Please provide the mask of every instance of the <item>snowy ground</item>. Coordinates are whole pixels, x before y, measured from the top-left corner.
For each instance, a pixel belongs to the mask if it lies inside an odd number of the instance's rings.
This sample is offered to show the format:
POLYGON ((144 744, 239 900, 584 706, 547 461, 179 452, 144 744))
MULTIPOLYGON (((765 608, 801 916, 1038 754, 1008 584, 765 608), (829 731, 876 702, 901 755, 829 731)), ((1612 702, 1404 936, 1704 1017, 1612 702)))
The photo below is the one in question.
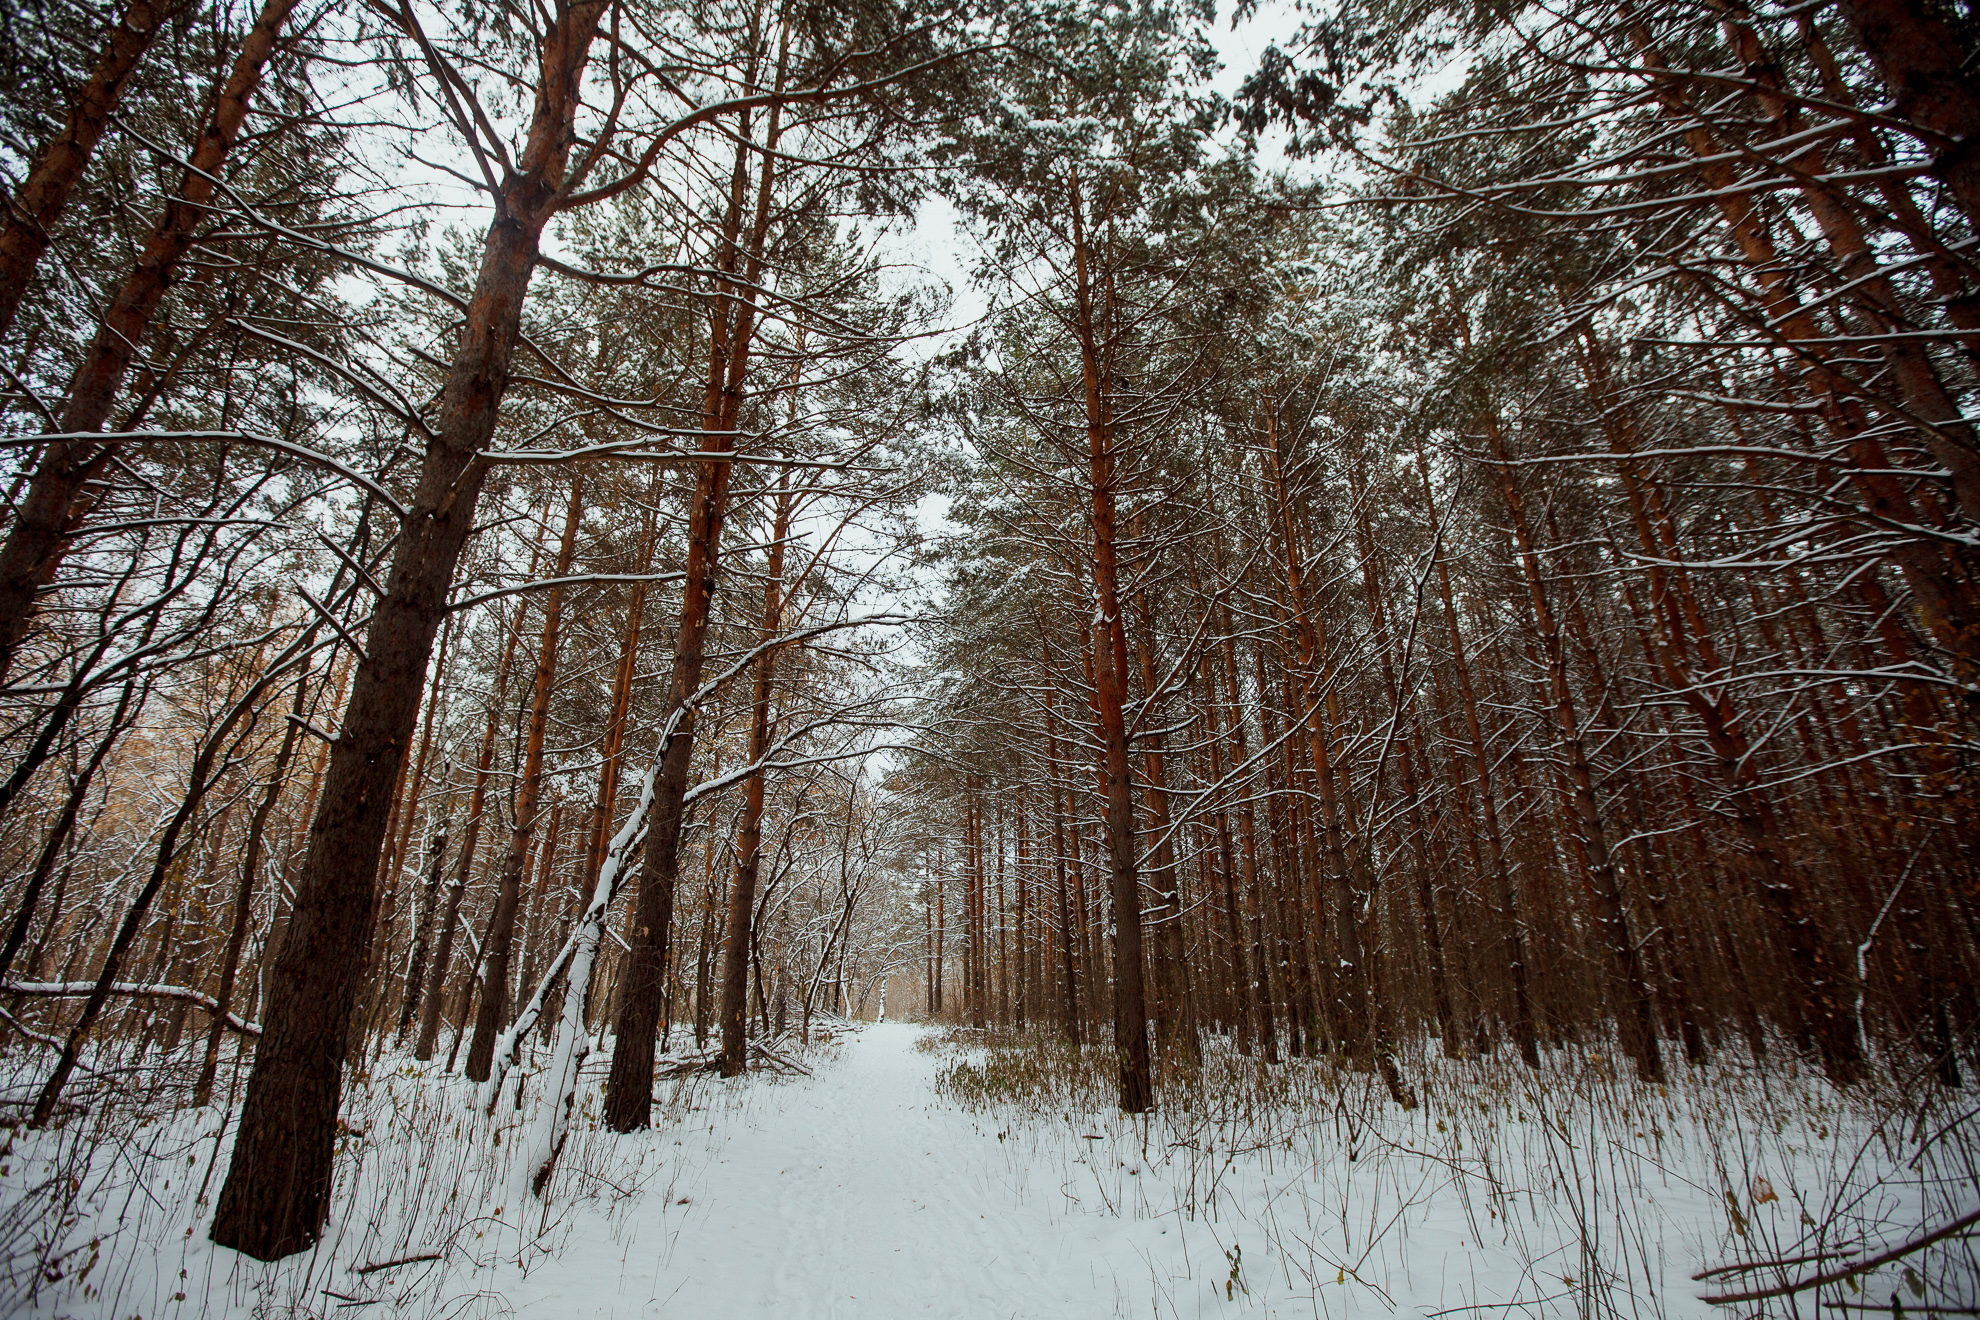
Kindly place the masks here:
MULTIPOLYGON (((1598 1056, 1556 1063, 1537 1083, 1506 1067, 1448 1064, 1423 1075, 1425 1105, 1409 1115, 1386 1103, 1367 1080, 1304 1063, 1263 1076, 1231 1056, 1211 1110, 1129 1120, 1110 1110, 1100 1089, 1031 1075, 1022 1050, 993 1056, 910 1025, 869 1026, 804 1056, 813 1076, 670 1082, 656 1129, 617 1138, 582 1120, 543 1206, 529 1206, 526 1242, 504 1192, 518 1118, 477 1118, 461 1085, 406 1064, 353 1090, 332 1231, 318 1251, 270 1267, 209 1247, 204 1220, 231 1139, 210 1110, 111 1131, 117 1107, 52 1134, 16 1133, 0 1158, 0 1268, 28 1314, 97 1317, 284 1314, 761 1317, 970 1317, 1510 1315, 1726 1316, 1688 1276, 1711 1264, 1792 1254, 1807 1228, 1846 1202, 1866 1241, 1889 1241, 1967 1198, 1974 1181, 1941 1189, 1902 1175, 1904 1144, 1867 1114, 1845 1115, 1813 1082, 1646 1088, 1614 1079, 1598 1056), (63 1251, 58 1280, 24 1297, 26 1264, 63 1251)), ((1913 1257, 1938 1301, 1972 1264, 1967 1256, 1913 1257)), ((1857 1299, 1882 1301, 1903 1279, 1886 1270, 1857 1299)))

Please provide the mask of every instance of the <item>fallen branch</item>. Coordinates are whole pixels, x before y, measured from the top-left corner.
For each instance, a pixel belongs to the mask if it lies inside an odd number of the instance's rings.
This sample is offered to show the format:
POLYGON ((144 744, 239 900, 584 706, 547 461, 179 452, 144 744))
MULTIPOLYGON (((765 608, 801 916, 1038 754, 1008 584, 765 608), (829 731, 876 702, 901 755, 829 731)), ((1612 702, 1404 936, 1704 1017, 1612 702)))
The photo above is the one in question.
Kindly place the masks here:
POLYGON ((430 1252, 382 1262, 368 1264, 352 1272, 360 1276, 402 1265, 439 1260, 443 1253, 437 1252, 430 1252))
MULTIPOLYGON (((129 982, 112 982, 109 993, 127 996, 172 999, 193 1003, 212 1015, 219 1016, 219 1005, 213 997, 187 988, 162 984, 145 985, 129 982)), ((86 997, 96 990, 96 982, 0 982, 0 993, 48 997, 86 997)), ((224 1018, 228 1027, 244 1035, 258 1037, 263 1033, 260 1024, 246 1021, 229 1011, 224 1018)))
POLYGON ((1716 1276, 1745 1273, 1769 1269, 1774 1269, 1835 1259, 1848 1259, 1860 1254, 1857 1250, 1821 1252, 1778 1259, 1742 1262, 1705 1269, 1690 1276, 1693 1281, 1702 1281, 1716 1276))
MULTIPOLYGON (((1892 1250, 1854 1264, 1769 1288, 1703 1296, 1701 1300, 1712 1304, 1723 1305, 1789 1295, 1843 1281, 1914 1253, 1980 1223, 1980 1209, 1892 1250)), ((1763 1264, 1752 1268, 1766 1268, 1763 1264)))
POLYGON ((810 1070, 767 1046, 752 1042, 751 1049, 761 1059, 785 1070, 806 1076, 813 1075, 810 1070))
POLYGON ((17 1032, 30 1041, 58 1050, 64 1048, 64 1042, 59 1038, 34 1031, 21 1022, 11 1013, 0 1008, 0 1020, 13 1027, 17 1032))
MULTIPOLYGON (((716 1071, 720 1064, 719 1051, 705 1051, 674 1063, 658 1071, 656 1077, 675 1078, 716 1071)), ((750 1042, 749 1050, 761 1063, 777 1071, 809 1077, 813 1075, 809 1069, 760 1042, 750 1042)))

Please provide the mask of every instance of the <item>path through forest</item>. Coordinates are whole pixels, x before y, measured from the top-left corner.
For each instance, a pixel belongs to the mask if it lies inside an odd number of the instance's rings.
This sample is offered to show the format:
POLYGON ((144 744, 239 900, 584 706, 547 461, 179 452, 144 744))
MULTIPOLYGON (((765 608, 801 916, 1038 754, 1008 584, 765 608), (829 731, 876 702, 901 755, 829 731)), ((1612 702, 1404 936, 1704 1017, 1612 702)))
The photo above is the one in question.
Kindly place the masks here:
MULTIPOLYGON (((1148 1294, 1154 1277, 1188 1268, 1182 1227, 1085 1209, 1075 1190, 1037 1186, 989 1117, 977 1119, 936 1096, 933 1085, 946 1056, 915 1048, 925 1028, 879 1023, 848 1036, 838 1050, 814 1057, 813 1077, 711 1084, 748 1087, 744 1113, 672 1136, 684 1157, 668 1203, 650 1196, 637 1219, 666 1212, 668 1241, 656 1254, 650 1225, 632 1225, 613 1282, 604 1277, 595 1250, 573 1249, 533 1274, 510 1298, 525 1315, 583 1303, 587 1312, 698 1317, 954 1316, 1101 1317, 1125 1308, 1127 1297, 1148 1294)), ((1225 1274, 1222 1255, 1205 1233, 1202 1247, 1225 1274)))
MULTIPOLYGON (((1419 1067, 1423 1105, 1407 1113, 1388 1103, 1377 1078, 1306 1062, 1285 1065, 1263 1106, 1240 1058, 1206 1051, 1214 1107, 1174 1105, 1151 1117, 1126 1117, 1090 1088, 1028 1087, 1032 1099, 973 1111, 940 1082, 946 1067, 985 1067, 984 1051, 934 1044, 925 1025, 856 1026, 803 1053, 808 1076, 761 1071, 728 1082, 700 1072, 663 1082, 652 1129, 623 1137, 602 1129, 594 1067, 547 1201, 528 1200, 529 1240, 520 1242, 510 1160, 536 1107, 504 1108, 491 1128, 460 1078, 386 1059, 346 1105, 347 1149, 327 1236, 317 1249, 265 1265, 209 1243, 207 1187, 230 1153, 216 1109, 186 1109, 161 1125, 23 1135, 0 1174, 76 1192, 44 1226, 79 1271, 28 1308, 47 1317, 330 1315, 440 1317, 956 1317, 960 1320, 1411 1316, 1476 1305, 1536 1316, 1587 1312, 1692 1320, 1716 1314, 1688 1275, 1727 1255, 1785 1254, 1808 1210, 1873 1200, 1889 1225, 1920 1223, 1917 1189, 1881 1153, 1874 1114, 1840 1108, 1818 1080, 1637 1087, 1597 1056, 1554 1051, 1537 1079, 1506 1058, 1419 1067)), ((999 1094, 1037 1062, 1015 1049, 998 1064, 999 1094)))

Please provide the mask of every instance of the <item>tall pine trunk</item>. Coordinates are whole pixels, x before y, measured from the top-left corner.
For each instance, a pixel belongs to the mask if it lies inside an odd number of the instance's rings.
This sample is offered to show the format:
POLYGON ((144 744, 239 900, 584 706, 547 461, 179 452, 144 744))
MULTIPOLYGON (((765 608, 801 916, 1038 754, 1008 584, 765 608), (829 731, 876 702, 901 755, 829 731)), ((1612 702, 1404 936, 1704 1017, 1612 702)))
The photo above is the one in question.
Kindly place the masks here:
POLYGON ((624 987, 604 1097, 605 1119, 613 1131, 630 1132, 649 1125, 656 1036, 665 1006, 669 943, 697 719, 697 702, 718 575, 721 538, 726 520, 738 422, 755 323, 754 318, 774 181, 779 112, 774 104, 768 118, 753 220, 745 240, 742 223, 749 186, 748 161, 751 150, 746 119, 739 129, 710 339, 707 385, 704 391, 702 453, 690 509, 684 589, 668 695, 651 823, 637 888, 624 987))
MULTIPOLYGON (((721 1041, 718 1070, 723 1077, 734 1077, 748 1068, 745 1026, 746 962, 754 935, 754 917, 762 838, 762 821, 767 773, 759 767, 746 779, 743 812, 737 827, 737 862, 729 898, 728 919, 721 966, 721 1041)), ((765 650, 757 657, 747 761, 753 766, 767 757, 772 731, 770 718, 777 652, 771 645, 781 626, 783 606, 783 562, 792 506, 787 469, 781 481, 772 522, 759 644, 765 650)))
POLYGON ((1124 709, 1128 654, 1118 583, 1115 434, 1107 401, 1103 315, 1096 306, 1080 182, 1075 172, 1071 180, 1076 296, 1076 328, 1080 349, 1091 487, 1094 568, 1095 630, 1093 649, 1095 702, 1103 748, 1101 783, 1114 919, 1114 1042, 1118 1063, 1118 1104, 1123 1113, 1143 1113, 1154 1107, 1144 976, 1143 938, 1130 753, 1124 709))
MULTIPOLYGON (((563 587, 548 588, 526 735, 520 782, 514 805, 508 850, 505 854, 484 952, 484 987, 464 1072, 470 1080, 481 1082, 488 1080, 496 1037, 506 1022, 512 953, 521 888, 535 830, 543 776, 543 747, 555 679, 563 603, 563 587)), ((569 575, 582 511, 583 476, 574 477, 552 576, 553 580, 569 575)))
POLYGON ((270 1261, 312 1247, 327 1218, 343 1053, 374 896, 373 882, 402 751, 416 724, 422 680, 488 467, 480 456, 492 440, 541 235, 554 212, 573 138, 580 83, 605 0, 561 4, 540 48, 541 73, 527 141, 497 203, 455 355, 441 391, 437 424, 426 447, 415 495, 402 521, 386 592, 377 604, 310 834, 309 849, 286 937, 273 969, 262 1041, 250 1076, 228 1175, 219 1194, 211 1235, 215 1242, 270 1261))

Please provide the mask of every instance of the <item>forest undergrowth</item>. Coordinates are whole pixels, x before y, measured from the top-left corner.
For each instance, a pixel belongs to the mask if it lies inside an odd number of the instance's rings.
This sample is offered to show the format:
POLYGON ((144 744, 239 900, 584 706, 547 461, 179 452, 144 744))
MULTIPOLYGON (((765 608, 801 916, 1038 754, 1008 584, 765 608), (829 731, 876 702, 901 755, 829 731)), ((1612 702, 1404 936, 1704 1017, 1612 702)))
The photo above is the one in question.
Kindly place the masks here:
MULTIPOLYGON (((1207 1281, 1232 1315, 1791 1316, 1837 1314, 1971 1314, 1980 1270, 1970 1238, 1956 1237, 1795 1295, 1716 1303, 1865 1263, 1964 1213, 1980 1172, 1975 1107, 1892 1066, 1845 1094, 1779 1047, 1760 1067, 1729 1052, 1660 1086, 1638 1081, 1607 1040, 1557 1044, 1533 1073, 1508 1052, 1456 1059, 1419 1040, 1398 1057, 1419 1104, 1399 1109, 1378 1075, 1329 1056, 1267 1066, 1206 1034, 1198 1063, 1158 1054, 1156 1110, 1127 1116, 1114 1104, 1115 1055, 1105 1042, 1076 1047, 1047 1029, 927 1029, 915 1047, 932 1056, 932 1101, 983 1135, 986 1206, 1030 1204, 1069 1224, 1076 1218, 1169 1223, 1176 1247, 1105 1265, 1149 1274, 1121 1291, 1153 1299, 1157 1315, 1197 1314, 1207 1281)), ((503 1315, 554 1307, 569 1278, 604 1279, 630 1259, 666 1260, 728 1137, 752 1125, 782 1126, 807 1096, 777 1092, 835 1067, 845 1036, 836 1025, 808 1046, 774 1045, 797 1066, 721 1082, 686 1050, 663 1056, 652 1130, 625 1137, 597 1122, 604 1066, 585 1068, 571 1137, 546 1192, 518 1223, 512 1159, 538 1103, 531 1087, 491 1118, 462 1077, 387 1051, 356 1081, 346 1105, 329 1230, 316 1249, 267 1265, 213 1247, 202 1230, 233 1143, 225 1106, 188 1107, 185 1060, 155 1052, 105 1063, 48 1130, 9 1127, 0 1146, 0 1278, 12 1311, 49 1315, 503 1315)), ((36 1059, 7 1058, 4 1096, 32 1093, 36 1059)))
POLYGON ((1637 1081, 1612 1040, 1558 1046, 1531 1072, 1510 1052, 1451 1059, 1420 1039, 1401 1061, 1420 1098, 1414 1111, 1392 1104, 1380 1076, 1329 1057, 1266 1066, 1207 1036, 1198 1063, 1166 1057, 1152 1114, 1123 1115, 1114 1104, 1116 1059, 1106 1043, 1078 1046, 1047 1030, 951 1028, 921 1043, 950 1056, 937 1082, 944 1097, 997 1123, 1013 1174, 1040 1185, 1055 1170, 1067 1195, 1134 1217, 1170 1216, 1211 1226, 1225 1246, 1232 1299, 1266 1281, 1277 1293, 1310 1296, 1315 1315, 1803 1316, 1813 1314, 1971 1315, 1980 1304, 1980 1255, 1959 1236, 1855 1274, 1846 1271, 1914 1240, 1920 1228, 1968 1214, 1980 1173, 1979 1108, 1900 1069, 1845 1094, 1781 1047, 1759 1064, 1727 1051, 1711 1069, 1686 1069, 1661 1086, 1637 1081), (1829 1286, 1737 1301, 1720 1299, 1799 1284, 1818 1273, 1843 1275, 1829 1286))
MULTIPOLYGON (((762 1069, 741 1085, 719 1085, 707 1069, 681 1069, 697 1057, 692 1050, 661 1055, 653 1130, 632 1139, 610 1132, 598 1120, 607 1056, 595 1050, 582 1073, 571 1135, 542 1198, 516 1205, 513 1159, 538 1105, 530 1083, 549 1055, 542 1049, 526 1069, 523 1099, 490 1117, 477 1102, 478 1086, 442 1067, 387 1050, 349 1088, 340 1127, 330 1226, 315 1250, 266 1264, 214 1247, 204 1232, 233 1144, 229 1107, 189 1107, 190 1078, 183 1055, 150 1054, 106 1069, 75 1089, 66 1120, 41 1131, 0 1124, 0 1311, 55 1315, 325 1315, 381 1304, 389 1315, 460 1317, 510 1313, 537 1266, 591 1251, 618 1257, 628 1246, 635 1211, 650 1225, 676 1205, 676 1183, 696 1166, 677 1157, 681 1129, 739 1124, 781 1075, 762 1069)), ((43 1064, 17 1052, 0 1062, 0 1099, 33 1095, 43 1064)), ((823 1031, 806 1052, 813 1062, 830 1061, 835 1037, 823 1031)))

